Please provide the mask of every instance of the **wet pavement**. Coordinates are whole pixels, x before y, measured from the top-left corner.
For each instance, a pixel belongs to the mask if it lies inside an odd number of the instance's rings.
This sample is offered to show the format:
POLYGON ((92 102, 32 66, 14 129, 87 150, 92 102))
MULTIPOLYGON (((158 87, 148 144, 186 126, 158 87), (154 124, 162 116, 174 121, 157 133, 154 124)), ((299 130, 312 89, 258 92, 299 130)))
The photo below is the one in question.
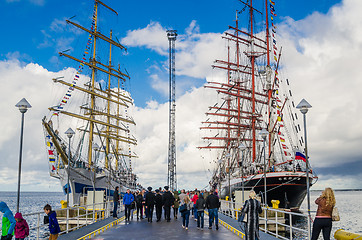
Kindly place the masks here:
POLYGON ((207 215, 205 215, 205 223, 204 230, 198 230, 196 221, 190 215, 189 230, 182 228, 182 219, 179 214, 179 219, 172 219, 170 223, 163 219, 159 222, 154 221, 148 224, 147 219, 137 221, 135 217, 128 223, 123 222, 99 235, 92 238, 94 240, 104 240, 127 239, 225 239, 223 240, 241 239, 239 237, 226 228, 219 224, 219 230, 215 230, 215 224, 212 229, 208 229, 208 222, 209 220, 207 215))

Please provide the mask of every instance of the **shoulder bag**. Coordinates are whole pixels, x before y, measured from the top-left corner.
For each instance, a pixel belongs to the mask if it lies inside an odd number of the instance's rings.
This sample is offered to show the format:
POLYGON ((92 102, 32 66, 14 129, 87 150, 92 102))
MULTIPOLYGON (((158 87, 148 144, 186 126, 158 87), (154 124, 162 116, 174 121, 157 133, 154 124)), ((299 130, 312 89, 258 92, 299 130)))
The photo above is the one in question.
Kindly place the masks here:
POLYGON ((332 214, 332 221, 340 221, 340 217, 339 212, 337 207, 333 207, 332 214))

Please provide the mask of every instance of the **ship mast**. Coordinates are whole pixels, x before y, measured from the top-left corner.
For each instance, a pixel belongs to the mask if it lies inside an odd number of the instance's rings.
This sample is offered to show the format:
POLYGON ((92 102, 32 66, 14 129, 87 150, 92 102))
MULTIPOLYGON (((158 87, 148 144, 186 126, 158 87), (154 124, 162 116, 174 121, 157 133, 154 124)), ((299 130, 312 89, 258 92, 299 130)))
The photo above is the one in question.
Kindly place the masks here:
POLYGON ((240 2, 249 8, 249 18, 250 28, 249 32, 239 29, 239 21, 237 12, 235 23, 235 27, 229 26, 229 28, 235 32, 225 32, 223 38, 229 42, 234 44, 232 48, 228 45, 227 50, 227 60, 216 60, 212 67, 218 69, 227 71, 227 80, 225 83, 219 82, 208 82, 204 87, 214 89, 223 97, 223 103, 219 105, 210 106, 207 113, 208 119, 201 124, 205 125, 199 129, 218 130, 218 134, 211 136, 206 136, 201 138, 211 142, 206 146, 202 146, 198 149, 217 149, 224 150, 220 158, 225 158, 226 161, 218 166, 220 170, 219 177, 215 177, 216 170, 213 177, 219 181, 223 179, 224 175, 221 170, 222 167, 228 166, 227 171, 233 172, 236 163, 241 161, 238 147, 245 142, 246 147, 251 149, 250 158, 250 162, 255 162, 257 158, 257 142, 262 141, 257 138, 256 130, 262 130, 262 107, 268 105, 268 95, 263 88, 255 86, 263 85, 256 79, 257 68, 256 59, 261 56, 265 55, 268 51, 267 41, 254 34, 254 12, 262 13, 253 7, 253 1, 246 3, 240 0, 240 2), (241 64, 240 58, 243 53, 248 59, 247 64, 241 64), (235 57, 231 58, 230 50, 236 51, 235 57), (242 52, 241 45, 245 45, 246 51, 242 52), (214 144, 215 140, 219 142, 219 145, 214 144))
MULTIPOLYGON (((116 149, 113 149, 116 159, 116 170, 118 167, 118 158, 124 155, 119 153, 119 142, 124 142, 130 144, 137 145, 136 139, 130 137, 120 135, 120 131, 127 133, 129 130, 123 123, 135 125, 134 119, 120 116, 120 106, 128 107, 129 104, 133 104, 132 98, 120 93, 120 81, 125 81, 130 78, 128 74, 124 73, 119 69, 112 68, 112 47, 114 46, 122 50, 127 50, 124 46, 112 39, 112 29, 109 38, 98 31, 98 12, 99 4, 103 6, 118 15, 117 12, 99 0, 95 0, 94 7, 94 17, 93 15, 94 25, 90 30, 67 19, 66 22, 90 34, 93 38, 93 54, 88 63, 84 57, 82 60, 62 52, 58 52, 60 56, 64 56, 81 64, 87 66, 91 69, 91 83, 85 88, 64 81, 59 78, 53 79, 55 83, 59 83, 90 95, 90 107, 84 105, 79 108, 86 111, 83 115, 57 109, 57 107, 50 107, 49 110, 65 115, 87 121, 89 122, 89 129, 78 128, 77 130, 83 131, 89 133, 88 150, 88 155, 87 159, 89 167, 93 165, 92 156, 92 148, 96 129, 95 128, 95 123, 106 127, 106 131, 101 132, 97 131, 98 136, 105 138, 105 145, 104 150, 106 154, 105 159, 105 167, 110 169, 109 159, 109 155, 112 151, 110 144, 111 139, 116 142, 116 149), (96 52, 98 40, 102 40, 109 43, 109 56, 108 65, 102 63, 97 60, 96 52), (102 90, 97 87, 95 78, 97 70, 108 75, 108 83, 107 90, 102 90), (105 99, 107 104, 107 109, 105 112, 97 110, 95 106, 96 98, 105 99), (118 78, 118 91, 116 92, 111 90, 111 77, 118 78), (117 112, 115 115, 111 113, 111 104, 117 104, 117 112), (105 116, 107 119, 103 121, 95 116, 105 116)), ((54 135, 47 123, 43 122, 48 133, 54 135)), ((61 157, 63 162, 67 164, 68 160, 64 153, 61 157)), ((57 150, 62 153, 60 145, 57 150)), ((56 142, 55 135, 52 139, 56 142)))

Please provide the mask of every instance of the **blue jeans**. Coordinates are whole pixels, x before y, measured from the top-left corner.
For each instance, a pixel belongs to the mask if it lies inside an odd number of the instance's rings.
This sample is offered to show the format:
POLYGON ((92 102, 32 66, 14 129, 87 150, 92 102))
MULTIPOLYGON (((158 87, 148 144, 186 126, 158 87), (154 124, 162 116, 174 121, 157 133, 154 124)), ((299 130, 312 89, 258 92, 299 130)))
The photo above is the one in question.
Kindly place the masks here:
POLYGON ((198 213, 197 208, 195 203, 193 208, 194 210, 194 218, 197 219, 198 215, 197 211, 198 213))
POLYGON ((116 202, 118 201, 114 202, 113 217, 117 217, 117 212, 118 202, 116 202))
POLYGON ((181 215, 183 219, 183 226, 188 227, 189 223, 190 210, 186 210, 185 212, 181 213, 181 215))
POLYGON ((196 212, 198 213, 197 223, 197 227, 200 227, 200 221, 201 223, 201 228, 205 227, 204 226, 204 213, 205 212, 201 211, 196 212))
POLYGON ((218 209, 216 208, 212 209, 208 209, 209 215, 209 227, 212 227, 212 225, 215 218, 215 225, 218 226, 218 209))

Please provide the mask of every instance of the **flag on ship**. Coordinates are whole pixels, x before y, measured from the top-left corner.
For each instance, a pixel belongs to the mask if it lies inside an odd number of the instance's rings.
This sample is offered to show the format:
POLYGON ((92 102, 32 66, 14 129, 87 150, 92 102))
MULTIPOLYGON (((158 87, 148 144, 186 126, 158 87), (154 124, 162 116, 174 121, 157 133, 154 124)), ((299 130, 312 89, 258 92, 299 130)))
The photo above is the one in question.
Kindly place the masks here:
POLYGON ((304 160, 302 161, 306 162, 306 158, 305 155, 298 151, 296 151, 295 158, 295 160, 304 160))

